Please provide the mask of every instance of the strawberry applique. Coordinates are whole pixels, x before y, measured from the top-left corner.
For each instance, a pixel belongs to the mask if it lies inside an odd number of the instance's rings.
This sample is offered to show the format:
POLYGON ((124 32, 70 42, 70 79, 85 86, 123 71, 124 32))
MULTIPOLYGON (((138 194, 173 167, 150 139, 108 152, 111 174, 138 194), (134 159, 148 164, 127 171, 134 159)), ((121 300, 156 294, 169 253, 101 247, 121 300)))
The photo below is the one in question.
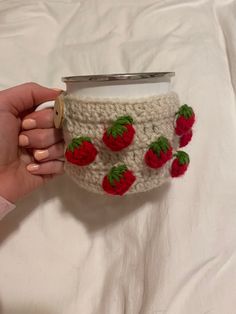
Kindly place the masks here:
POLYGON ((80 137, 76 138, 73 138, 72 142, 69 144, 66 150, 65 156, 68 162, 80 166, 84 166, 88 165, 94 161, 98 152, 94 145, 92 143, 90 138, 88 137, 80 137))
POLYGON ((182 105, 176 114, 177 118, 176 120, 175 133, 180 136, 184 134, 189 131, 192 127, 195 121, 195 115, 193 109, 186 104, 182 105))
POLYGON ((179 140, 179 147, 184 147, 191 141, 193 133, 192 134, 192 129, 189 130, 189 131, 181 136, 179 140))
POLYGON ((186 152, 182 151, 178 151, 173 155, 176 157, 173 161, 171 167, 170 173, 172 177, 178 177, 184 174, 186 171, 188 167, 190 161, 189 156, 186 152))
POLYGON ((168 140, 168 139, 161 135, 158 139, 150 144, 149 148, 144 157, 145 163, 150 167, 156 169, 161 168, 166 162, 172 158, 172 148, 168 140))
POLYGON ((119 151, 125 148, 131 144, 133 140, 135 134, 135 130, 133 126, 133 121, 132 117, 128 116, 120 116, 112 125, 112 126, 107 129, 104 133, 103 137, 103 141, 107 147, 108 147, 113 151, 119 151))
POLYGON ((116 195, 122 195, 126 192, 127 192, 134 182, 135 182, 136 178, 132 171, 128 170, 127 166, 123 164, 121 165, 115 166, 111 168, 110 172, 103 178, 102 186, 105 192, 109 194, 116 195))

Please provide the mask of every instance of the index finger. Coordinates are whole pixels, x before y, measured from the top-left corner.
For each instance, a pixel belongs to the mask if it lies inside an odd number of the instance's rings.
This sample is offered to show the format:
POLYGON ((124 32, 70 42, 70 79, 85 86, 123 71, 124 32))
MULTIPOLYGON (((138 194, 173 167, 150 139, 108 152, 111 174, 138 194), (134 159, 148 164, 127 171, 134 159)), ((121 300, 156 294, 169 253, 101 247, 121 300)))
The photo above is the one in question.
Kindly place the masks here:
POLYGON ((1 109, 3 108, 12 112, 16 116, 25 111, 32 109, 42 103, 49 101, 55 100, 57 96, 61 93, 61 91, 44 87, 36 83, 26 83, 1 91, 0 92, 0 97, 1 109))

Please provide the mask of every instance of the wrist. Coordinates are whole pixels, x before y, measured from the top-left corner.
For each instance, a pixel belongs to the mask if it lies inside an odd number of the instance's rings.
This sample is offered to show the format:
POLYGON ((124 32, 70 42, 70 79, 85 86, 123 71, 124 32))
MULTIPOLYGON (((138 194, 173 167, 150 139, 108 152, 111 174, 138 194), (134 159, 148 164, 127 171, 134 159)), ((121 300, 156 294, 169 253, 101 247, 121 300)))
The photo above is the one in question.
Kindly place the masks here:
POLYGON ((14 191, 14 189, 13 184, 9 182, 8 178, 7 178, 4 176, 0 176, 0 182, 2 182, 2 184, 0 186, 0 196, 8 201, 13 204, 17 201, 18 197, 16 191, 14 191))
POLYGON ((12 194, 11 192, 3 190, 0 188, 0 197, 4 198, 4 199, 13 204, 15 204, 16 200, 17 202, 17 197, 12 194))
POLYGON ((16 207, 16 206, 8 201, 4 198, 0 196, 0 220, 16 207))

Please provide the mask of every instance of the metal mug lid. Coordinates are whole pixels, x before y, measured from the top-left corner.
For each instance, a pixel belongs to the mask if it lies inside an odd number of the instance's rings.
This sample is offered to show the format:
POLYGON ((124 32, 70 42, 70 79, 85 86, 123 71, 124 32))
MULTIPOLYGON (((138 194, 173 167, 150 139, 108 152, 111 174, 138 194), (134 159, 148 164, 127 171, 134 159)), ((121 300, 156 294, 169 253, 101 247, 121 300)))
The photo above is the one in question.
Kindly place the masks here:
POLYGON ((71 82, 88 82, 90 81, 95 82, 116 81, 126 80, 127 81, 134 81, 139 80, 152 79, 154 80, 158 78, 165 77, 171 77, 175 75, 175 72, 144 72, 142 73, 133 73, 113 74, 92 75, 75 76, 63 77, 62 76, 62 81, 66 83, 71 82))

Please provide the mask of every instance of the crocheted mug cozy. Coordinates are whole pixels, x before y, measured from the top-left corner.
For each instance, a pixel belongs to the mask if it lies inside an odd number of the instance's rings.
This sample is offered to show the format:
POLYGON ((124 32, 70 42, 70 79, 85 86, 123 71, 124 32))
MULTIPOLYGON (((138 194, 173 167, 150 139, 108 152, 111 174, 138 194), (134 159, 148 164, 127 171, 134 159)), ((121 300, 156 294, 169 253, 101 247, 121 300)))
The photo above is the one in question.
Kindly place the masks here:
POLYGON ((92 192, 119 195, 148 191, 159 186, 170 177, 177 177, 185 173, 189 164, 189 155, 179 148, 187 145, 192 136, 192 128, 195 118, 192 108, 185 104, 181 106, 177 95, 174 91, 166 94, 138 99, 125 99, 77 97, 64 93, 59 96, 65 105, 64 112, 63 129, 66 146, 65 155, 65 171, 78 185, 92 192))

